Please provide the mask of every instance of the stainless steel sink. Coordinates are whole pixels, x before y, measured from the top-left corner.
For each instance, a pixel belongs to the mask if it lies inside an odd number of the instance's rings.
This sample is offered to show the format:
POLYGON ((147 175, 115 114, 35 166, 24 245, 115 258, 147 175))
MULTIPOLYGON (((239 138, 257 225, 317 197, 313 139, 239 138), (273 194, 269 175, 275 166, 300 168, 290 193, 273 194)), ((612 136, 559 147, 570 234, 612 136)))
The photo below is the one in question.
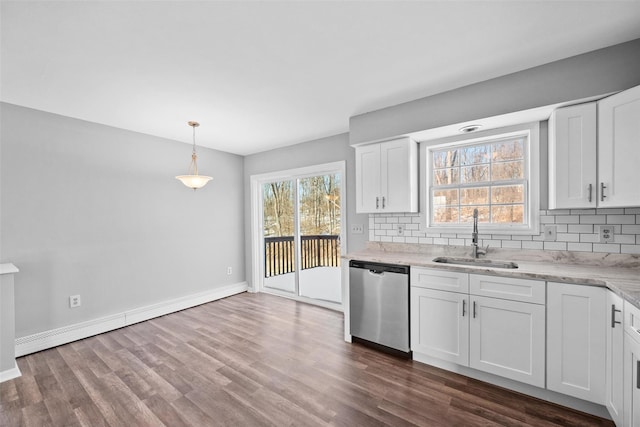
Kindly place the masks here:
POLYGON ((512 262, 498 261, 483 259, 465 258, 443 257, 438 257, 433 259, 433 262, 448 264, 466 265, 473 266, 495 268, 514 269, 518 268, 518 264, 512 262))

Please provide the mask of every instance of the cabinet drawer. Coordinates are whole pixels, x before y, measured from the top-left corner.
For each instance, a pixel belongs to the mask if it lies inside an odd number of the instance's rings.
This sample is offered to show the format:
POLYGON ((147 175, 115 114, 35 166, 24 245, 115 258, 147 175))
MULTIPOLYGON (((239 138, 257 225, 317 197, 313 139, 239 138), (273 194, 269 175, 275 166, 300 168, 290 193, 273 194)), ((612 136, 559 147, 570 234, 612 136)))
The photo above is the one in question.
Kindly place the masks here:
POLYGON ((625 300, 624 305, 624 329, 631 338, 640 343, 640 310, 636 306, 632 304, 625 300))
POLYGON ((483 275, 471 274, 469 280, 469 286, 471 294, 524 302, 540 304, 545 304, 546 292, 546 282, 537 280, 523 279, 483 275))
POLYGON ((411 286, 433 289, 464 293, 469 293, 469 274, 436 269, 431 269, 419 267, 411 267, 410 274, 410 282, 411 286))

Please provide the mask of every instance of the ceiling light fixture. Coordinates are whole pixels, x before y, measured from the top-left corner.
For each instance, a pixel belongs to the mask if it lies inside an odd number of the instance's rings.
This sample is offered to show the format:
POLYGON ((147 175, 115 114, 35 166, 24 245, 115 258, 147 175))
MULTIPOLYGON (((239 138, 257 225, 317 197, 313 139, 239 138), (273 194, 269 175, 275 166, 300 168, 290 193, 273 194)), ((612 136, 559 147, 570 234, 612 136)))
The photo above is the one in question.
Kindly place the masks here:
POLYGON ((463 133, 468 133, 476 131, 482 127, 483 126, 478 124, 475 124, 466 126, 460 128, 459 131, 463 133))
POLYGON ((195 128, 199 126, 199 123, 194 121, 189 121, 187 124, 193 128, 193 144, 192 159, 188 171, 188 175, 176 176, 176 178, 182 182, 186 186, 193 189, 194 191, 205 186, 212 178, 212 177, 200 175, 198 173, 197 159, 195 139, 195 128))

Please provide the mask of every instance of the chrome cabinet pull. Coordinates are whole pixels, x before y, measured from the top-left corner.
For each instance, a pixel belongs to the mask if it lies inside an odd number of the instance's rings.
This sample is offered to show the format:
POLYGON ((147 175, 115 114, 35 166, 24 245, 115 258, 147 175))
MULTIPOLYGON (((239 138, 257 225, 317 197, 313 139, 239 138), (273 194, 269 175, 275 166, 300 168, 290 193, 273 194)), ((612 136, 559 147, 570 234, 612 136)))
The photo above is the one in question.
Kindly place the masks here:
POLYGON ((591 202, 592 202, 592 184, 589 184, 588 189, 588 201, 591 202))
POLYGON ((376 209, 379 209, 379 197, 376 197, 376 209))
POLYGON ((615 324, 621 324, 621 322, 615 320, 615 313, 617 312, 621 312, 621 310, 618 310, 615 308, 615 304, 612 304, 611 309, 611 327, 614 328, 615 328, 615 324))
POLYGON ((464 317, 466 313, 466 299, 463 299, 462 310, 462 317, 464 317))
POLYGON ((477 313, 476 310, 476 301, 473 301, 473 318, 476 318, 477 313))
POLYGON ((385 196, 383 196, 382 199, 382 208, 385 209, 385 196))
POLYGON ((605 186, 603 182, 601 182, 601 186, 600 191, 601 201, 604 201, 604 198, 608 197, 604 195, 604 189, 608 188, 605 186))

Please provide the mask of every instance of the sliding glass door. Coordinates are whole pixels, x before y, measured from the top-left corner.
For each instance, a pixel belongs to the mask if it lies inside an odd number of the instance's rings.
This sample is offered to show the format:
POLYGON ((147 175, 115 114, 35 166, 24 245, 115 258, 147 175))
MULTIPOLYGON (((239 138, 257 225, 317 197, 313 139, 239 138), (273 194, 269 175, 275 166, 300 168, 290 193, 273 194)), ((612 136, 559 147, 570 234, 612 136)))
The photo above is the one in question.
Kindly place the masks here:
POLYGON ((342 300, 340 281, 340 236, 341 226, 340 201, 340 174, 334 173, 298 179, 298 206, 300 253, 299 295, 305 297, 338 303, 342 300))
POLYGON ((256 242, 261 246, 261 287, 263 291, 337 307, 342 301, 340 259, 341 254, 342 210, 342 169, 325 170, 321 167, 317 167, 318 172, 304 173, 294 174, 285 178, 274 173, 272 180, 268 175, 258 181, 258 192, 261 224, 260 243, 256 242))

